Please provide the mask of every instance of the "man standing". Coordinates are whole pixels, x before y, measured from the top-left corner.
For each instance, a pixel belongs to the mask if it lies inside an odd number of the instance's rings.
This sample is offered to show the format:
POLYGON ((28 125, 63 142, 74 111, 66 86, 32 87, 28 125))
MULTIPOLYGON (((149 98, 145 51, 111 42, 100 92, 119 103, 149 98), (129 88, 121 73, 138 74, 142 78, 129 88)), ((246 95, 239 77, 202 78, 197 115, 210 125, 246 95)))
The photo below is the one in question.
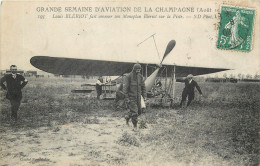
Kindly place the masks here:
POLYGON ((100 76, 97 81, 96 84, 97 100, 98 99, 100 99, 100 95, 102 94, 102 88, 103 80, 102 76, 100 76))
POLYGON ((194 91, 195 87, 196 87, 200 94, 201 96, 202 94, 201 90, 200 88, 197 83, 197 82, 192 79, 193 77, 192 73, 191 75, 190 73, 185 80, 184 83, 185 81, 185 88, 183 90, 182 95, 182 99, 180 105, 181 107, 184 101, 186 101, 187 96, 188 96, 188 100, 187 107, 189 106, 191 102, 194 98, 195 94, 194 96, 194 91))
POLYGON ((146 91, 143 77, 140 73, 141 69, 141 65, 140 64, 136 64, 133 66, 133 70, 127 75, 126 76, 124 80, 123 91, 123 92, 125 95, 126 102, 128 103, 128 106, 130 110, 126 116, 125 117, 127 125, 129 124, 129 120, 132 119, 132 122, 135 129, 137 128, 138 116, 139 115, 140 115, 142 110, 141 107, 141 94, 145 100, 146 98, 146 91))
POLYGON ((3 77, 2 77, 0 82, 1 86, 4 90, 7 90, 6 98, 9 100, 10 100, 11 106, 11 119, 17 121, 17 114, 19 107, 21 103, 22 95, 22 89, 28 82, 22 75, 18 74, 17 73, 17 69, 16 65, 12 65, 10 66, 11 74, 8 74, 3 77), (3 83, 6 82, 6 85, 3 83))

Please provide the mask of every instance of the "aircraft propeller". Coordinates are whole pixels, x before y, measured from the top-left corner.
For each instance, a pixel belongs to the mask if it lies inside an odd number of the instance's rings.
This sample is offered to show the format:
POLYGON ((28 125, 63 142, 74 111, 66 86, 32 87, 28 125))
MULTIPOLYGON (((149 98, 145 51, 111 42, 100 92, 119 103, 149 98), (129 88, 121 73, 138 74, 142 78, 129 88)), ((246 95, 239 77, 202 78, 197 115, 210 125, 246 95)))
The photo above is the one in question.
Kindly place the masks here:
POLYGON ((172 50, 175 46, 176 45, 176 41, 175 40, 171 40, 168 44, 165 51, 164 55, 160 63, 161 65, 162 63, 167 56, 172 50))
POLYGON ((175 46, 176 45, 176 41, 175 40, 171 40, 168 44, 165 51, 164 55, 160 63, 157 68, 145 81, 145 83, 146 91, 150 91, 153 85, 158 74, 159 70, 162 66, 162 63, 167 56, 172 50, 175 46))

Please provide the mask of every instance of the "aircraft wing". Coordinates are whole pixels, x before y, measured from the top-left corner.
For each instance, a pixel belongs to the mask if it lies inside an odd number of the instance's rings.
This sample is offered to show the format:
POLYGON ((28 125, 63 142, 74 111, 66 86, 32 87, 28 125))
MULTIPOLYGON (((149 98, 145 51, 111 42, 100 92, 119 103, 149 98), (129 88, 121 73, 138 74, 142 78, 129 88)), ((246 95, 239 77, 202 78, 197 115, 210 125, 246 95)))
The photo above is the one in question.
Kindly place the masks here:
POLYGON ((131 71, 132 68, 134 63, 123 62, 109 61, 96 60, 86 59, 88 60, 83 59, 63 58, 55 57, 39 56, 35 56, 31 58, 30 63, 35 67, 46 72, 55 74, 64 75, 79 75, 100 76, 118 76, 131 71))
MULTIPOLYGON (((219 72, 227 70, 231 70, 230 69, 220 68, 214 68, 200 67, 186 66, 182 66, 176 65, 175 67, 175 71, 176 77, 185 77, 189 74, 192 74, 193 76, 200 75, 208 74, 213 73, 219 72)), ((166 65, 168 75, 172 74, 174 67, 173 65, 166 65)))
MULTIPOLYGON (((87 86, 91 87, 92 85, 92 87, 97 85, 95 84, 97 83, 85 83, 87 84, 82 84, 81 87, 87 86)), ((116 84, 117 83, 112 83, 108 82, 110 83, 103 83, 102 87, 103 86, 107 86, 107 87, 111 86, 115 86, 116 84)))
MULTIPOLYGON (((135 62, 125 62, 113 61, 97 60, 85 59, 63 58, 57 57, 39 56, 35 56, 31 58, 30 63, 35 67, 43 71, 50 73, 62 75, 77 75, 100 76, 119 76, 130 72, 135 62)), ((175 65, 175 71, 177 77, 185 77, 189 74, 193 74, 194 76, 218 72, 230 69, 218 68, 192 67, 190 66, 181 66, 175 65)), ((154 70, 157 64, 152 64, 140 63, 143 68, 143 70, 147 64, 149 66, 147 71, 148 77, 154 70)), ((164 65, 160 70, 167 68, 168 77, 173 73, 174 65, 164 65)))

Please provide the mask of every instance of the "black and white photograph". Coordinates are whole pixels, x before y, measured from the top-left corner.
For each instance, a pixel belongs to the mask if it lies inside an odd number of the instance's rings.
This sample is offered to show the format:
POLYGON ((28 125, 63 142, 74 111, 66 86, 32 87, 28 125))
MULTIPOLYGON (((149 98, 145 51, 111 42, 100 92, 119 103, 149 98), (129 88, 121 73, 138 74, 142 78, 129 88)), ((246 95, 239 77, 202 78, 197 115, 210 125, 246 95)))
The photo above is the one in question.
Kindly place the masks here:
POLYGON ((70 0, 66 1, 56 0, 16 0, 2 0, 0 8, 0 158, 0 166, 108 166, 259 166, 260 122, 259 118, 260 104, 260 14, 260 0, 194 0, 132 1, 70 0))

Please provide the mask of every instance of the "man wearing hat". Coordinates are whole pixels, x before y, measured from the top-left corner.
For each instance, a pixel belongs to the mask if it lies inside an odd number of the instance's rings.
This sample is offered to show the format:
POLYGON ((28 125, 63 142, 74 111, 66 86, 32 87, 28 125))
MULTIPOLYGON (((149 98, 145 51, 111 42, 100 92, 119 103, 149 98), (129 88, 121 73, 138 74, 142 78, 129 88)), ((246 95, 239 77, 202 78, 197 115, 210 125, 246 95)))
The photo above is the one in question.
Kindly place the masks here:
POLYGON ((134 128, 138 128, 137 127, 138 118, 137 120, 138 115, 140 115, 142 110, 141 107, 141 94, 145 100, 146 98, 146 91, 144 81, 144 79, 140 72, 141 72, 141 65, 139 64, 135 64, 133 67, 132 71, 127 75, 125 76, 123 88, 123 92, 125 96, 125 99, 128 104, 128 106, 130 110, 126 116, 125 117, 127 125, 129 121, 131 118, 134 128))
POLYGON ((197 83, 197 82, 192 79, 193 77, 192 73, 191 75, 190 73, 185 80, 184 83, 185 81, 185 88, 183 90, 182 95, 182 99, 180 105, 181 107, 184 101, 185 102, 188 95, 188 101, 187 106, 189 106, 191 102, 194 98, 195 94, 194 96, 194 91, 195 87, 196 87, 200 94, 201 96, 202 94, 201 90, 200 88, 197 83))
POLYGON ((12 65, 10 66, 11 74, 8 74, 1 78, 0 84, 1 86, 4 90, 7 90, 6 98, 9 100, 10 100, 11 106, 11 119, 17 121, 17 114, 19 107, 21 103, 22 95, 22 89, 28 82, 22 75, 18 74, 17 73, 17 69, 16 65, 12 65), (6 85, 3 83, 6 82, 6 85))

